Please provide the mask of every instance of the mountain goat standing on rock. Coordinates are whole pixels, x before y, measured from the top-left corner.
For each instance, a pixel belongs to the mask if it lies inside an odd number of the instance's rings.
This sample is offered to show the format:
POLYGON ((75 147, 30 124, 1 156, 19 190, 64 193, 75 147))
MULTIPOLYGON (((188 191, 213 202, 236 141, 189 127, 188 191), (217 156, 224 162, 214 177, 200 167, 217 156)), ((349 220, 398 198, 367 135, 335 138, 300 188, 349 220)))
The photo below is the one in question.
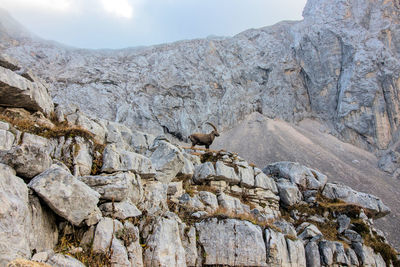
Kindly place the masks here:
POLYGON ((213 142, 216 136, 220 136, 219 135, 217 128, 211 123, 207 122, 205 123, 208 124, 214 128, 214 130, 208 134, 200 133, 195 133, 189 136, 189 140, 190 139, 192 143, 192 147, 190 148, 194 148, 195 145, 205 146, 207 150, 213 142))

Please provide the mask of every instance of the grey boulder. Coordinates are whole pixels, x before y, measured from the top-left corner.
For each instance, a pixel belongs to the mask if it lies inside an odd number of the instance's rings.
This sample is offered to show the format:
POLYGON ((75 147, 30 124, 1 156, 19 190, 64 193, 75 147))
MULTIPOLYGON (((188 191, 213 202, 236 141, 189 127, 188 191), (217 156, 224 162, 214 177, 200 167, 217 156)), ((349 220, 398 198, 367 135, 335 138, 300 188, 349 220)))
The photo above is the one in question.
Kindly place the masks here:
POLYGON ((59 167, 52 167, 31 180, 28 186, 38 194, 49 206, 53 211, 70 222, 75 225, 80 225, 97 207, 100 195, 84 183, 80 181, 68 172, 59 167))

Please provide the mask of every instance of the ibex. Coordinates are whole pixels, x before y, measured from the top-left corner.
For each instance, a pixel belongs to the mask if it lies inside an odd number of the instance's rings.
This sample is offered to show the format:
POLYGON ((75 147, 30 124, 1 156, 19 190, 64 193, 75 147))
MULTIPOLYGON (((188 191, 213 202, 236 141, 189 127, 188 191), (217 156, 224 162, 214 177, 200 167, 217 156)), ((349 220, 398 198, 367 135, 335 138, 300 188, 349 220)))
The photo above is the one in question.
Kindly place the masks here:
POLYGON ((208 149, 213 142, 216 136, 220 136, 219 135, 217 128, 212 124, 213 123, 205 122, 214 128, 214 130, 208 134, 200 133, 195 133, 189 136, 190 141, 191 139, 192 145, 192 149, 195 145, 199 145, 203 146, 203 145, 208 149))

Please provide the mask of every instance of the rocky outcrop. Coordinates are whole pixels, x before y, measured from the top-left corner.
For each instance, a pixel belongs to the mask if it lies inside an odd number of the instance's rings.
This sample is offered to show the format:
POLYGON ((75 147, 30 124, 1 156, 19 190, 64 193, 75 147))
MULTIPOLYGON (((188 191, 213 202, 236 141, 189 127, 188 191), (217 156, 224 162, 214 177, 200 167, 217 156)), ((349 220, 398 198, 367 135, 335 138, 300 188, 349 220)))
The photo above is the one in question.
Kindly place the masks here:
MULTIPOLYGON (((374 266, 388 265, 393 258, 383 257, 371 248, 371 240, 379 240, 379 245, 391 251, 384 238, 373 226, 373 217, 385 215, 388 211, 379 198, 340 185, 327 183, 327 176, 315 170, 293 162, 277 162, 266 167, 263 172, 234 153, 222 151, 208 151, 198 154, 172 143, 163 137, 159 137, 143 153, 151 158, 134 152, 135 148, 124 141, 104 144, 119 155, 127 155, 128 161, 118 162, 119 166, 130 166, 122 170, 95 168, 97 174, 80 176, 80 170, 73 176, 66 165, 75 162, 76 152, 74 141, 86 144, 92 161, 98 161, 100 152, 90 150, 93 139, 88 140, 81 136, 65 139, 65 136, 46 138, 24 132, 21 144, 14 142, 7 153, 20 146, 29 144, 40 147, 44 153, 52 156, 53 165, 31 179, 22 180, 14 168, 0 163, 4 183, 0 189, 4 204, 0 224, 7 230, 0 243, 0 247, 4 254, 0 262, 0 267, 18 257, 35 260, 55 266, 73 266, 110 264, 114 266, 192 266, 211 265, 250 266, 316 266, 357 265, 364 263, 374 266), (141 164, 133 164, 131 158, 139 158, 151 169, 155 164, 154 175, 150 176, 141 164), (186 168, 189 161, 193 168, 186 168), (14 214, 18 214, 16 223, 14 214)), ((23 161, 24 157, 16 155, 14 161, 23 161)), ((109 152, 106 148, 103 153, 103 160, 109 152)), ((69 166, 75 170, 76 163, 69 166)))
POLYGON ((11 107, 21 107, 33 111, 40 111, 49 116, 54 109, 54 105, 46 87, 40 80, 29 72, 23 70, 19 67, 8 63, 8 59, 1 62, 6 63, 0 66, 0 106, 11 107))
POLYGON ((266 266, 266 250, 261 229, 257 226, 245 221, 229 220, 218 221, 217 219, 213 219, 196 224, 196 229, 199 234, 199 242, 204 252, 205 256, 203 264, 210 265, 221 265, 240 266, 244 265, 257 266, 266 266))
POLYGON ((342 184, 337 184, 327 183, 322 193, 326 197, 332 199, 336 199, 344 201, 347 203, 355 204, 364 208, 369 212, 371 212, 374 216, 378 218, 387 215, 391 210, 378 198, 369 194, 361 193, 363 192, 358 192, 354 190, 349 187, 342 184))

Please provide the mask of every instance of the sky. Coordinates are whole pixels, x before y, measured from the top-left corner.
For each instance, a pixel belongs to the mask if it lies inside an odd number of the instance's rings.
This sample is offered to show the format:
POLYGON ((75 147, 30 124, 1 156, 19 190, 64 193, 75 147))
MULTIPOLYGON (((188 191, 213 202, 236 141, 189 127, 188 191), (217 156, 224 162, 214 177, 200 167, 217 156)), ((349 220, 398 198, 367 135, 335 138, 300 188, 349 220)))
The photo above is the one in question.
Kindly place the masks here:
POLYGON ((112 49, 159 44, 188 39, 203 38, 210 36, 232 36, 250 28, 258 28, 274 24, 283 20, 301 20, 306 0, 0 0, 0 7, 5 9, 18 21, 33 33, 45 39, 52 40, 71 46, 83 48, 108 48, 112 49))

